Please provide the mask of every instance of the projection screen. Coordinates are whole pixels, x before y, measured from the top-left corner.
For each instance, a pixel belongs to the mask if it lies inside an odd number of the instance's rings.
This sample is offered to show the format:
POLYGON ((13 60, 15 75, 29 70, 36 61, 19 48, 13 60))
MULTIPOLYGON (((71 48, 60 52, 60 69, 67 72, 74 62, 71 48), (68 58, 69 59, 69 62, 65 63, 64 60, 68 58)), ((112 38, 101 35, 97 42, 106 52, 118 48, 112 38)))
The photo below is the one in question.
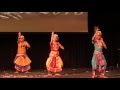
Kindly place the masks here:
POLYGON ((0 12, 0 32, 49 32, 53 31, 58 32, 88 32, 88 12, 0 12))

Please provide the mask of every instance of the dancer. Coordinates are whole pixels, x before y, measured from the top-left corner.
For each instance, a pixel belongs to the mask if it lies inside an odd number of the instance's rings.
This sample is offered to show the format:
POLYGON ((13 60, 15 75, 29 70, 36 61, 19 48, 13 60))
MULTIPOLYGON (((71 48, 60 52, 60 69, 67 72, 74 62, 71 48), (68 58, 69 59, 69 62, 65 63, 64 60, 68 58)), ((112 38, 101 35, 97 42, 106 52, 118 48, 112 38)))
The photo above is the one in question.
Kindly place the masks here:
POLYGON ((92 62, 92 72, 93 70, 92 74, 92 78, 93 78, 97 77, 96 72, 97 71, 101 73, 100 78, 106 78, 105 73, 106 66, 107 64, 105 58, 103 54, 103 50, 102 52, 103 48, 107 49, 107 47, 104 41, 103 42, 102 33, 100 31, 98 32, 99 31, 95 32, 94 37, 94 39, 92 38, 94 46, 94 50, 95 48, 93 55, 92 60, 91 64, 92 62))
POLYGON ((18 42, 18 48, 16 56, 14 60, 15 67, 16 71, 15 73, 22 72, 28 72, 29 71, 31 67, 30 66, 31 61, 27 55, 26 53, 26 49, 27 49, 31 47, 27 41, 25 41, 25 38, 22 34, 21 36, 21 32, 19 32, 18 35, 18 39, 17 44, 18 42))
POLYGON ((53 72, 54 73, 56 74, 54 75, 61 75, 58 73, 62 71, 63 63, 63 62, 60 56, 59 55, 59 48, 63 49, 64 51, 64 48, 58 41, 59 38, 57 34, 54 34, 54 32, 52 32, 51 35, 50 48, 51 50, 48 58, 46 64, 47 69, 48 73, 48 76, 51 76, 53 72))

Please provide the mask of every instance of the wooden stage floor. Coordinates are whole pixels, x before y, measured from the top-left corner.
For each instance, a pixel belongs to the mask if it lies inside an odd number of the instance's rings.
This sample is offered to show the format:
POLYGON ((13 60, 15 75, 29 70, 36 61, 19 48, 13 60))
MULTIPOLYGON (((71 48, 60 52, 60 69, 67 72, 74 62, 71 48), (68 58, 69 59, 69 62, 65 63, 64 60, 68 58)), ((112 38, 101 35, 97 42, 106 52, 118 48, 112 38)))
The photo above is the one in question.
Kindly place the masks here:
MULTIPOLYGON (((60 76, 55 75, 51 76, 48 77, 47 75, 47 71, 45 70, 32 70, 28 73, 14 73, 14 70, 4 70, 6 71, 2 70, 0 72, 0 78, 91 78, 91 73, 92 75, 91 68, 77 68, 75 69, 63 69, 63 71, 62 71, 60 76)), ((106 71, 106 76, 109 78, 120 78, 120 68, 108 68, 106 71)))

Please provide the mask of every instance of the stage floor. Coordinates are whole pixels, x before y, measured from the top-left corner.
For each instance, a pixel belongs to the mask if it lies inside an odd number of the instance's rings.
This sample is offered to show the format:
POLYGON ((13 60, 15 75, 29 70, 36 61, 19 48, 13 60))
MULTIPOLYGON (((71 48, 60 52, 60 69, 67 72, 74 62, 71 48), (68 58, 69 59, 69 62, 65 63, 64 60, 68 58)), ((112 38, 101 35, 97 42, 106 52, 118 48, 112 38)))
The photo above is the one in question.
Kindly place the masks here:
MULTIPOLYGON (((0 71, 0 78, 91 78, 91 73, 92 75, 91 68, 77 68, 75 69, 63 69, 63 71, 62 71, 60 76, 55 75, 49 76, 47 76, 47 71, 45 70, 32 70, 28 73, 14 73, 14 70, 12 70, 0 71)), ((109 78, 120 78, 120 68, 108 68, 106 71, 106 76, 109 78)))

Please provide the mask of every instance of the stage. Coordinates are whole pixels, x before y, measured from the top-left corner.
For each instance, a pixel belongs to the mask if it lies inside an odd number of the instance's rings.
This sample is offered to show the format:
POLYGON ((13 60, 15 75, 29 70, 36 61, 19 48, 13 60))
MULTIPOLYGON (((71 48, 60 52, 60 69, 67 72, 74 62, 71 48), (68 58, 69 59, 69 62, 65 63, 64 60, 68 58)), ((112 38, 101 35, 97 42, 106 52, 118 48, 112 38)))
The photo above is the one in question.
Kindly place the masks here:
MULTIPOLYGON (((58 75, 47 76, 47 71, 45 70, 31 70, 30 72, 26 73, 15 73, 15 71, 13 70, 0 71, 0 78, 91 78, 91 73, 92 75, 91 68, 78 68, 76 69, 62 69, 64 70, 60 73, 62 74, 58 76, 58 75)), ((120 78, 120 68, 108 68, 106 71, 106 76, 109 78, 120 78)))

